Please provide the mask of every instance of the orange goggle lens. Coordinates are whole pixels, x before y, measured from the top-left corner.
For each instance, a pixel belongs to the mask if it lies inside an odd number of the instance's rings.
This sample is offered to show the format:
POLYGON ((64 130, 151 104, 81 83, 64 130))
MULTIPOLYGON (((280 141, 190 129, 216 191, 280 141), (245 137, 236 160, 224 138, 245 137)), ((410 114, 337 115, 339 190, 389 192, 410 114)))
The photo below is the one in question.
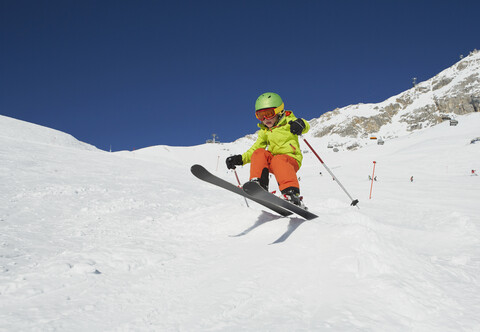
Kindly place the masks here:
POLYGON ((277 108, 265 108, 267 109, 262 109, 255 112, 255 114, 258 120, 263 121, 263 120, 272 118, 276 115, 275 110, 277 108))

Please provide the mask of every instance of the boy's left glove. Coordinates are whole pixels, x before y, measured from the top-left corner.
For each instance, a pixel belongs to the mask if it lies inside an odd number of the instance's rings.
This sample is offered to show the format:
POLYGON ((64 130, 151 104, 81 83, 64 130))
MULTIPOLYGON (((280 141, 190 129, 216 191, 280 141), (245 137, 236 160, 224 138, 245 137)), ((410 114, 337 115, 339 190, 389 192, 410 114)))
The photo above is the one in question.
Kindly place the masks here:
POLYGON ((299 118, 297 119, 289 122, 290 126, 290 132, 296 135, 300 135, 305 127, 305 124, 303 120, 299 118))

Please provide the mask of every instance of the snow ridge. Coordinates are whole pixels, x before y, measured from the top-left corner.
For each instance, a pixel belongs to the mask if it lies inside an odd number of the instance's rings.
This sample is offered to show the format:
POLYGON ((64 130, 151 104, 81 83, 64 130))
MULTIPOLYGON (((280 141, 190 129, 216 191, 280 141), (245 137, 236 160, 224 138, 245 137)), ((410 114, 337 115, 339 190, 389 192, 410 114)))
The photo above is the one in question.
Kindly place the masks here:
POLYGON ((79 141, 72 136, 63 132, 38 125, 20 120, 5 116, 0 115, 0 129, 1 127, 0 136, 4 139, 12 139, 32 143, 38 143, 50 145, 60 146, 79 149, 92 150, 96 149, 95 147, 89 144, 79 141))

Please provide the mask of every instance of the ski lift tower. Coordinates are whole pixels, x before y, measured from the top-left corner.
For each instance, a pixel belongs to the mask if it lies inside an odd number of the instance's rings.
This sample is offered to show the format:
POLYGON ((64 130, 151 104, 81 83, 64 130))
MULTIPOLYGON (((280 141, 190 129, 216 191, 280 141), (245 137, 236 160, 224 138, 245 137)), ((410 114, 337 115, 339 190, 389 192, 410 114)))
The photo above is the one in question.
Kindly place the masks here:
POLYGON ((212 143, 216 143, 216 139, 218 139, 218 137, 215 133, 213 134, 212 135, 212 143))

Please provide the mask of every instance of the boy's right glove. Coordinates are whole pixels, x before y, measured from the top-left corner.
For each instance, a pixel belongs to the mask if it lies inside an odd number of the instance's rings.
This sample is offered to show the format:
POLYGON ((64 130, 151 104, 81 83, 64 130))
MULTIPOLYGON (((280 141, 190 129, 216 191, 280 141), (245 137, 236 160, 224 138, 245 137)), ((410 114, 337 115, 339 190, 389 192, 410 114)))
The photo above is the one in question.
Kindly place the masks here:
POLYGON ((235 155, 227 158, 226 159, 226 164, 228 169, 235 169, 236 167, 236 165, 243 165, 242 155, 235 155))

